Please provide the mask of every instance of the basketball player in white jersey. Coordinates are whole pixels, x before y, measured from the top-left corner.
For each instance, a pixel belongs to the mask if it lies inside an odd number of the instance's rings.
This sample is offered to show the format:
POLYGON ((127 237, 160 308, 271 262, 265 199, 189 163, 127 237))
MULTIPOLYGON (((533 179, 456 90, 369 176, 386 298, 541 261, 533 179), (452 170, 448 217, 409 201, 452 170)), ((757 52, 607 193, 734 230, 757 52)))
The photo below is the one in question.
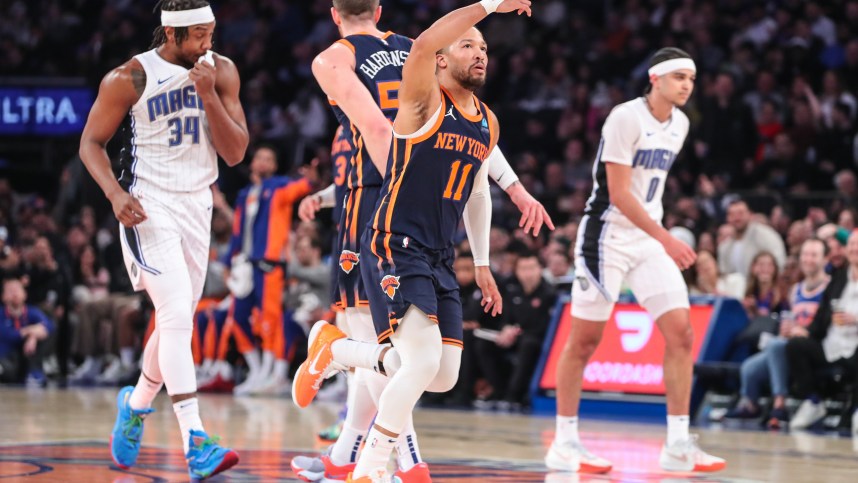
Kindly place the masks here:
POLYGON ((611 314, 623 281, 627 282, 639 302, 655 321, 665 339, 664 378, 667 392, 668 434, 660 456, 660 466, 667 471, 716 471, 725 468, 725 461, 702 451, 688 430, 693 361, 691 352, 693 335, 689 319, 688 292, 680 271, 689 268, 695 262, 695 251, 674 237, 660 224, 663 214, 662 197, 667 174, 684 142, 689 128, 688 117, 677 108, 684 105, 693 91, 696 67, 688 54, 677 48, 663 48, 652 57, 648 73, 650 83, 644 96, 617 106, 606 119, 594 169, 594 187, 579 228, 576 246, 576 277, 572 291, 572 330, 558 364, 557 377, 557 427, 555 439, 546 457, 546 465, 554 470, 602 473, 611 470, 611 463, 588 452, 578 437, 578 413, 583 373, 588 360, 600 342, 605 324, 611 314))
POLYGON ((146 290, 155 305, 157 325, 144 350, 142 374, 136 387, 123 387, 118 396, 118 414, 111 438, 111 453, 116 464, 125 469, 135 465, 143 431, 143 418, 152 412, 151 403, 165 384, 181 428, 182 442, 191 478, 198 479, 209 477, 237 464, 238 455, 207 435, 200 420, 191 347, 194 308, 201 296, 209 252, 212 195, 210 187, 216 180, 218 154, 231 166, 242 162, 248 142, 248 130, 239 98, 239 76, 233 61, 211 52, 215 18, 207 2, 200 0, 162 0, 155 8, 160 8, 161 26, 156 30, 152 49, 137 56, 105 75, 81 138, 80 154, 83 162, 110 201, 119 223, 126 267, 136 290, 146 290), (124 145, 119 159, 123 169, 119 179, 115 179, 104 147, 121 125, 124 145))

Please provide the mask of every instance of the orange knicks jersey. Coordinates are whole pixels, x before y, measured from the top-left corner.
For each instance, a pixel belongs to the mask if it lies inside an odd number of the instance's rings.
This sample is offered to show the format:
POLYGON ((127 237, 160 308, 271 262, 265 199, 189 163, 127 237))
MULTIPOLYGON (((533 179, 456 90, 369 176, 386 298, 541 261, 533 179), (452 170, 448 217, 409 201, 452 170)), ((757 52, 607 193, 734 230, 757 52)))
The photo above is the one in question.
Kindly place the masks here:
POLYGON ((470 195, 476 173, 487 156, 494 134, 488 116, 488 108, 474 96, 473 101, 480 109, 476 116, 468 115, 453 100, 447 91, 442 88, 441 111, 427 132, 404 137, 395 134, 391 157, 392 163, 381 190, 383 196, 371 225, 376 231, 406 235, 405 244, 410 239, 426 249, 443 249, 452 246, 461 220, 464 207, 470 195))
MULTIPOLYGON (((355 73, 368 90, 386 117, 392 121, 396 115, 398 107, 398 92, 402 77, 402 69, 410 51, 412 43, 411 39, 388 31, 381 38, 368 34, 354 34, 337 41, 350 49, 355 55, 355 73)), ((380 186, 383 180, 370 158, 361 134, 339 107, 331 100, 332 108, 339 122, 350 136, 349 141, 352 147, 352 159, 346 182, 348 190, 366 186, 380 186)))

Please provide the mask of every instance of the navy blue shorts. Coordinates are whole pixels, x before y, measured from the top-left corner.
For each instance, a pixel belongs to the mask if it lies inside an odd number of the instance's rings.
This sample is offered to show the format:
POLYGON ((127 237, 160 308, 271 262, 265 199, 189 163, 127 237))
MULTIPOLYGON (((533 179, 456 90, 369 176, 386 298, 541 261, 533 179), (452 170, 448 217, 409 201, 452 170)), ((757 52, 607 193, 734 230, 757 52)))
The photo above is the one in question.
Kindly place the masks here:
POLYGON ((363 264, 365 257, 369 263, 374 263, 372 254, 361 253, 361 236, 374 215, 380 192, 380 186, 368 186, 348 190, 345 199, 340 221, 337 254, 337 276, 335 304, 340 308, 367 307, 369 303, 363 282, 360 268, 363 264))
POLYGON ((414 305, 439 325, 443 343, 462 347, 463 333, 462 310, 457 279, 453 270, 454 249, 434 250, 419 246, 407 236, 381 232, 368 228, 363 234, 362 245, 368 263, 361 264, 374 324, 380 343, 386 341, 395 330, 410 306, 414 305))

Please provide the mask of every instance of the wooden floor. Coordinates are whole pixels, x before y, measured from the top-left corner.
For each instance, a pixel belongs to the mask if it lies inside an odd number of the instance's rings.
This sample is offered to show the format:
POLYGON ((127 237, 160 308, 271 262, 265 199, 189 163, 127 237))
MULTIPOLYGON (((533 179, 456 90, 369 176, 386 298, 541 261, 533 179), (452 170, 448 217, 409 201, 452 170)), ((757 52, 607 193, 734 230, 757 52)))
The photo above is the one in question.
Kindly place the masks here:
MULTIPOLYGON (((593 477, 545 472, 541 460, 553 434, 553 418, 487 413, 429 410, 421 409, 414 415, 422 452, 437 482, 571 482, 584 481, 671 482, 853 482, 858 480, 858 448, 851 439, 818 435, 716 430, 699 430, 702 445, 711 452, 728 459, 728 469, 715 475, 673 474, 660 471, 656 463, 664 432, 663 426, 601 421, 582 422, 582 438, 592 451, 613 461, 616 469, 607 476, 593 477)), ((143 453, 135 470, 122 471, 112 465, 107 444, 115 413, 115 390, 89 389, 42 389, 0 388, 0 482, 81 482, 164 482, 187 481, 176 422, 165 395, 161 394, 155 405, 158 411, 147 419, 143 453)), ((289 460, 297 454, 311 454, 318 449, 314 436, 318 430, 334 421, 339 407, 320 405, 300 412, 288 399, 239 398, 207 395, 201 397, 202 418, 209 433, 222 435, 225 443, 241 452, 241 462, 234 470, 207 481, 218 482, 256 482, 295 481, 289 468, 289 460)))

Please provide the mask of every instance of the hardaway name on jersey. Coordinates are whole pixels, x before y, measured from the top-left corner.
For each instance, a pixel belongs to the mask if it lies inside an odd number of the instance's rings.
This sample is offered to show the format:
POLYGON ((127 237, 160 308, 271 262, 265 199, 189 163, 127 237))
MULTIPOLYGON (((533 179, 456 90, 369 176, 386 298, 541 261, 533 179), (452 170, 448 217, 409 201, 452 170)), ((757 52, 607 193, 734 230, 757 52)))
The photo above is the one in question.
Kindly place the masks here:
POLYGON ((594 183, 593 190, 585 208, 585 214, 603 221, 629 227, 636 226, 610 202, 605 163, 610 162, 632 167, 630 191, 646 210, 650 217, 660 223, 663 216, 662 196, 667 175, 685 141, 689 128, 688 118, 681 110, 674 108, 668 121, 662 123, 653 117, 644 98, 642 97, 621 104, 613 109, 603 125, 601 139, 593 169, 594 183))
POLYGON ((209 128, 202 100, 197 96, 194 84, 188 77, 189 69, 166 61, 154 49, 135 56, 146 72, 146 86, 138 101, 133 105, 123 127, 123 146, 120 156, 121 173, 120 182, 124 189, 138 196, 144 191, 177 192, 192 192, 206 189, 216 181, 218 175, 216 151, 210 139, 209 128))
MULTIPOLYGON (((355 54, 355 72, 385 116, 392 122, 398 111, 398 92, 402 78, 402 70, 412 45, 411 39, 388 31, 381 37, 368 34, 360 34, 350 35, 338 41, 350 49, 355 54)), ((351 165, 346 183, 349 190, 367 186, 381 186, 383 179, 370 158, 369 153, 360 132, 337 105, 331 102, 334 113, 343 128, 350 134, 349 141, 352 147, 351 165)))

